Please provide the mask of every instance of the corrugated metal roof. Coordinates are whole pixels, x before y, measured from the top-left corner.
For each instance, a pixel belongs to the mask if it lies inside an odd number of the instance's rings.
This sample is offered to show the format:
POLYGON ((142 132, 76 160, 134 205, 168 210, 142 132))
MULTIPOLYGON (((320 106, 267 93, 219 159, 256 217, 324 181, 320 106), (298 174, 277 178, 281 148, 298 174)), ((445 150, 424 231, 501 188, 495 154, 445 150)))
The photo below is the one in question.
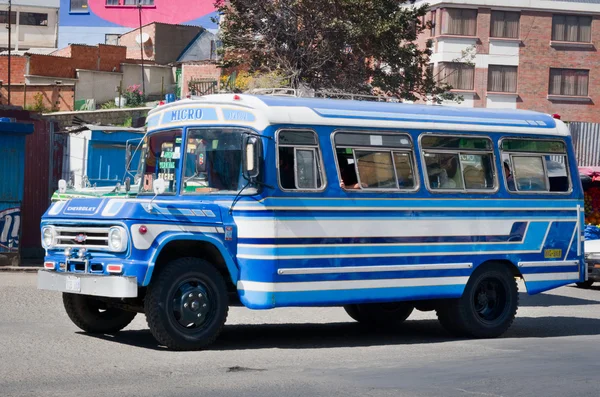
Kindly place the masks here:
POLYGON ((580 122, 571 122, 569 125, 569 129, 573 140, 573 144, 575 149, 577 161, 580 167, 593 167, 600 166, 600 124, 580 122))

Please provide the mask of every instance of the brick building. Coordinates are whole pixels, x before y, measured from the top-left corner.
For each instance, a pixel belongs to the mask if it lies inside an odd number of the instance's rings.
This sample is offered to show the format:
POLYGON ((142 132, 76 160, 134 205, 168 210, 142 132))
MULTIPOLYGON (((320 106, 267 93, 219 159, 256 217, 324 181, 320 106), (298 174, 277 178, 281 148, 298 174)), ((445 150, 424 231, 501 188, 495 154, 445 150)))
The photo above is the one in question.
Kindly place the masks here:
POLYGON ((140 36, 140 29, 136 29, 120 36, 118 40, 118 45, 126 47, 127 51, 127 58, 132 59, 141 60, 142 56, 139 40, 142 36, 147 39, 143 43, 144 53, 143 57, 145 61, 152 61, 163 65, 176 62, 182 53, 190 43, 198 37, 205 29, 198 26, 177 25, 161 23, 152 23, 142 27, 140 36))
MULTIPOLYGON (((42 107, 46 110, 57 110, 66 111, 74 109, 76 85, 79 70, 85 70, 103 72, 120 72, 122 65, 126 60, 126 48, 117 46, 103 45, 94 46, 72 45, 57 51, 50 55, 36 54, 28 54, 11 57, 11 105, 30 107, 42 107)), ((8 56, 0 56, 0 78, 3 82, 0 92, 0 104, 8 104, 8 56)))
MULTIPOLYGON (((600 63, 600 0, 427 0, 431 10, 427 18, 435 22, 433 29, 418 39, 423 46, 427 40, 433 40, 434 53, 431 59, 435 76, 451 84, 465 100, 458 106, 497 108, 517 108, 560 114, 565 121, 600 122, 600 69, 594 67, 600 63)), ((417 0, 416 6, 426 1, 417 0)))

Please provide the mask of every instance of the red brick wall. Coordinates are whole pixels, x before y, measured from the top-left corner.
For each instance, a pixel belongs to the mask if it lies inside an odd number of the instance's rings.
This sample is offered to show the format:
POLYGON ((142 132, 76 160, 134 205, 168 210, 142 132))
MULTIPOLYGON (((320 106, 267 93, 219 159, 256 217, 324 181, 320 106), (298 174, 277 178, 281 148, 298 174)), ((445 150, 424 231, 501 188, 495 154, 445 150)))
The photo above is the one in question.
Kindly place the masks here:
POLYGON ((76 78, 76 69, 94 70, 107 71, 112 72, 113 68, 120 73, 121 69, 120 66, 126 59, 126 48, 118 46, 103 45, 95 46, 72 45, 68 47, 69 51, 60 50, 49 55, 30 54, 30 68, 29 73, 32 75, 53 77, 76 78), (57 56, 57 54, 66 54, 69 53, 70 57, 57 56))
MULTIPOLYGON (((17 56, 11 56, 11 84, 20 84, 24 82, 24 76, 26 72, 27 61, 27 57, 17 56)), ((8 84, 8 56, 0 56, 0 80, 2 80, 4 85, 8 84)))
POLYGON ((521 16, 521 36, 524 41, 520 51, 519 60, 518 90, 522 102, 518 103, 519 108, 539 111, 547 113, 559 113, 564 121, 582 121, 600 123, 600 108, 596 105, 600 103, 600 70, 596 66, 600 64, 600 56, 598 52, 600 44, 600 18, 594 17, 592 24, 592 41, 595 49, 556 49, 550 46, 552 26, 552 13, 522 11, 521 16), (547 100, 549 88, 549 74, 550 68, 564 68, 589 69, 589 81, 588 94, 593 100, 589 103, 573 103, 547 100))
POLYGON ((113 46, 109 45, 99 44, 98 46, 99 66, 98 70, 110 72, 114 71, 120 71, 121 69, 120 65, 126 60, 127 56, 127 51, 126 47, 120 46, 113 46))
MULTIPOLYGON (((28 85, 25 89, 25 85, 13 85, 11 91, 11 105, 18 106, 22 106, 28 108, 37 105, 37 98, 38 94, 42 94, 42 103, 46 110, 63 111, 72 111, 74 108, 74 87, 66 86, 42 86, 28 85)), ((3 86, 0 90, 0 104, 7 104, 7 87, 3 86)))
POLYGON ((182 66, 182 75, 183 79, 182 84, 182 97, 186 97, 189 93, 188 84, 192 79, 209 78, 219 79, 221 75, 221 69, 214 64, 186 64, 182 66))
POLYGON ((30 59, 29 74, 36 76, 61 77, 64 78, 75 78, 75 71, 76 65, 71 58, 68 58, 50 55, 30 54, 30 59))
POLYGON ((490 35, 491 15, 491 9, 483 8, 479 8, 477 18, 477 35, 479 38, 477 45, 477 54, 489 54, 489 39, 490 35))

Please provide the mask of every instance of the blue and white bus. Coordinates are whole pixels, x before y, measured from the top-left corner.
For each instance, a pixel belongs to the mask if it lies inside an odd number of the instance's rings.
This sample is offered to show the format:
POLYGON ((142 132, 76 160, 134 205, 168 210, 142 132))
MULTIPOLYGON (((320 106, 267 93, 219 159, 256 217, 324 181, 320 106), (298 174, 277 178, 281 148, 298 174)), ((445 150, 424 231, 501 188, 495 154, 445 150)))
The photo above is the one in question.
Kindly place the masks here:
POLYGON ((74 198, 53 203, 41 221, 43 246, 46 250, 44 269, 38 273, 38 288, 63 292, 64 307, 74 323, 87 332, 117 332, 129 324, 137 313, 144 313, 156 341, 176 350, 201 349, 215 340, 224 326, 230 305, 241 305, 254 309, 299 306, 341 306, 358 323, 381 326, 403 323, 414 310, 435 310, 442 325, 453 334, 479 338, 500 336, 512 325, 518 306, 517 279, 522 279, 530 295, 587 279, 582 250, 583 196, 571 139, 566 124, 550 116, 529 111, 470 109, 422 105, 226 94, 184 100, 156 108, 149 114, 147 132, 140 144, 142 179, 137 198, 74 198))

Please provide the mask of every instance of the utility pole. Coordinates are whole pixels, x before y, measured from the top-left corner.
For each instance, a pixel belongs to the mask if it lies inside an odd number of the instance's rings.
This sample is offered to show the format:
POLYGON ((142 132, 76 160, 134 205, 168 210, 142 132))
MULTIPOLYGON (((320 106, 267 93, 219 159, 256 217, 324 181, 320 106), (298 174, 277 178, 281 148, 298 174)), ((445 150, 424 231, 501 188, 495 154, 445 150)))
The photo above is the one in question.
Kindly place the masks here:
POLYGON ((12 20, 12 0, 8 0, 8 97, 7 95, 8 105, 12 104, 11 103, 11 47, 12 45, 11 40, 12 32, 11 28, 12 20))
POLYGON ((142 28, 142 0, 138 0, 139 21, 140 33, 140 38, 141 60, 141 67, 142 89, 142 93, 145 97, 145 83, 144 60, 144 44, 142 28))

